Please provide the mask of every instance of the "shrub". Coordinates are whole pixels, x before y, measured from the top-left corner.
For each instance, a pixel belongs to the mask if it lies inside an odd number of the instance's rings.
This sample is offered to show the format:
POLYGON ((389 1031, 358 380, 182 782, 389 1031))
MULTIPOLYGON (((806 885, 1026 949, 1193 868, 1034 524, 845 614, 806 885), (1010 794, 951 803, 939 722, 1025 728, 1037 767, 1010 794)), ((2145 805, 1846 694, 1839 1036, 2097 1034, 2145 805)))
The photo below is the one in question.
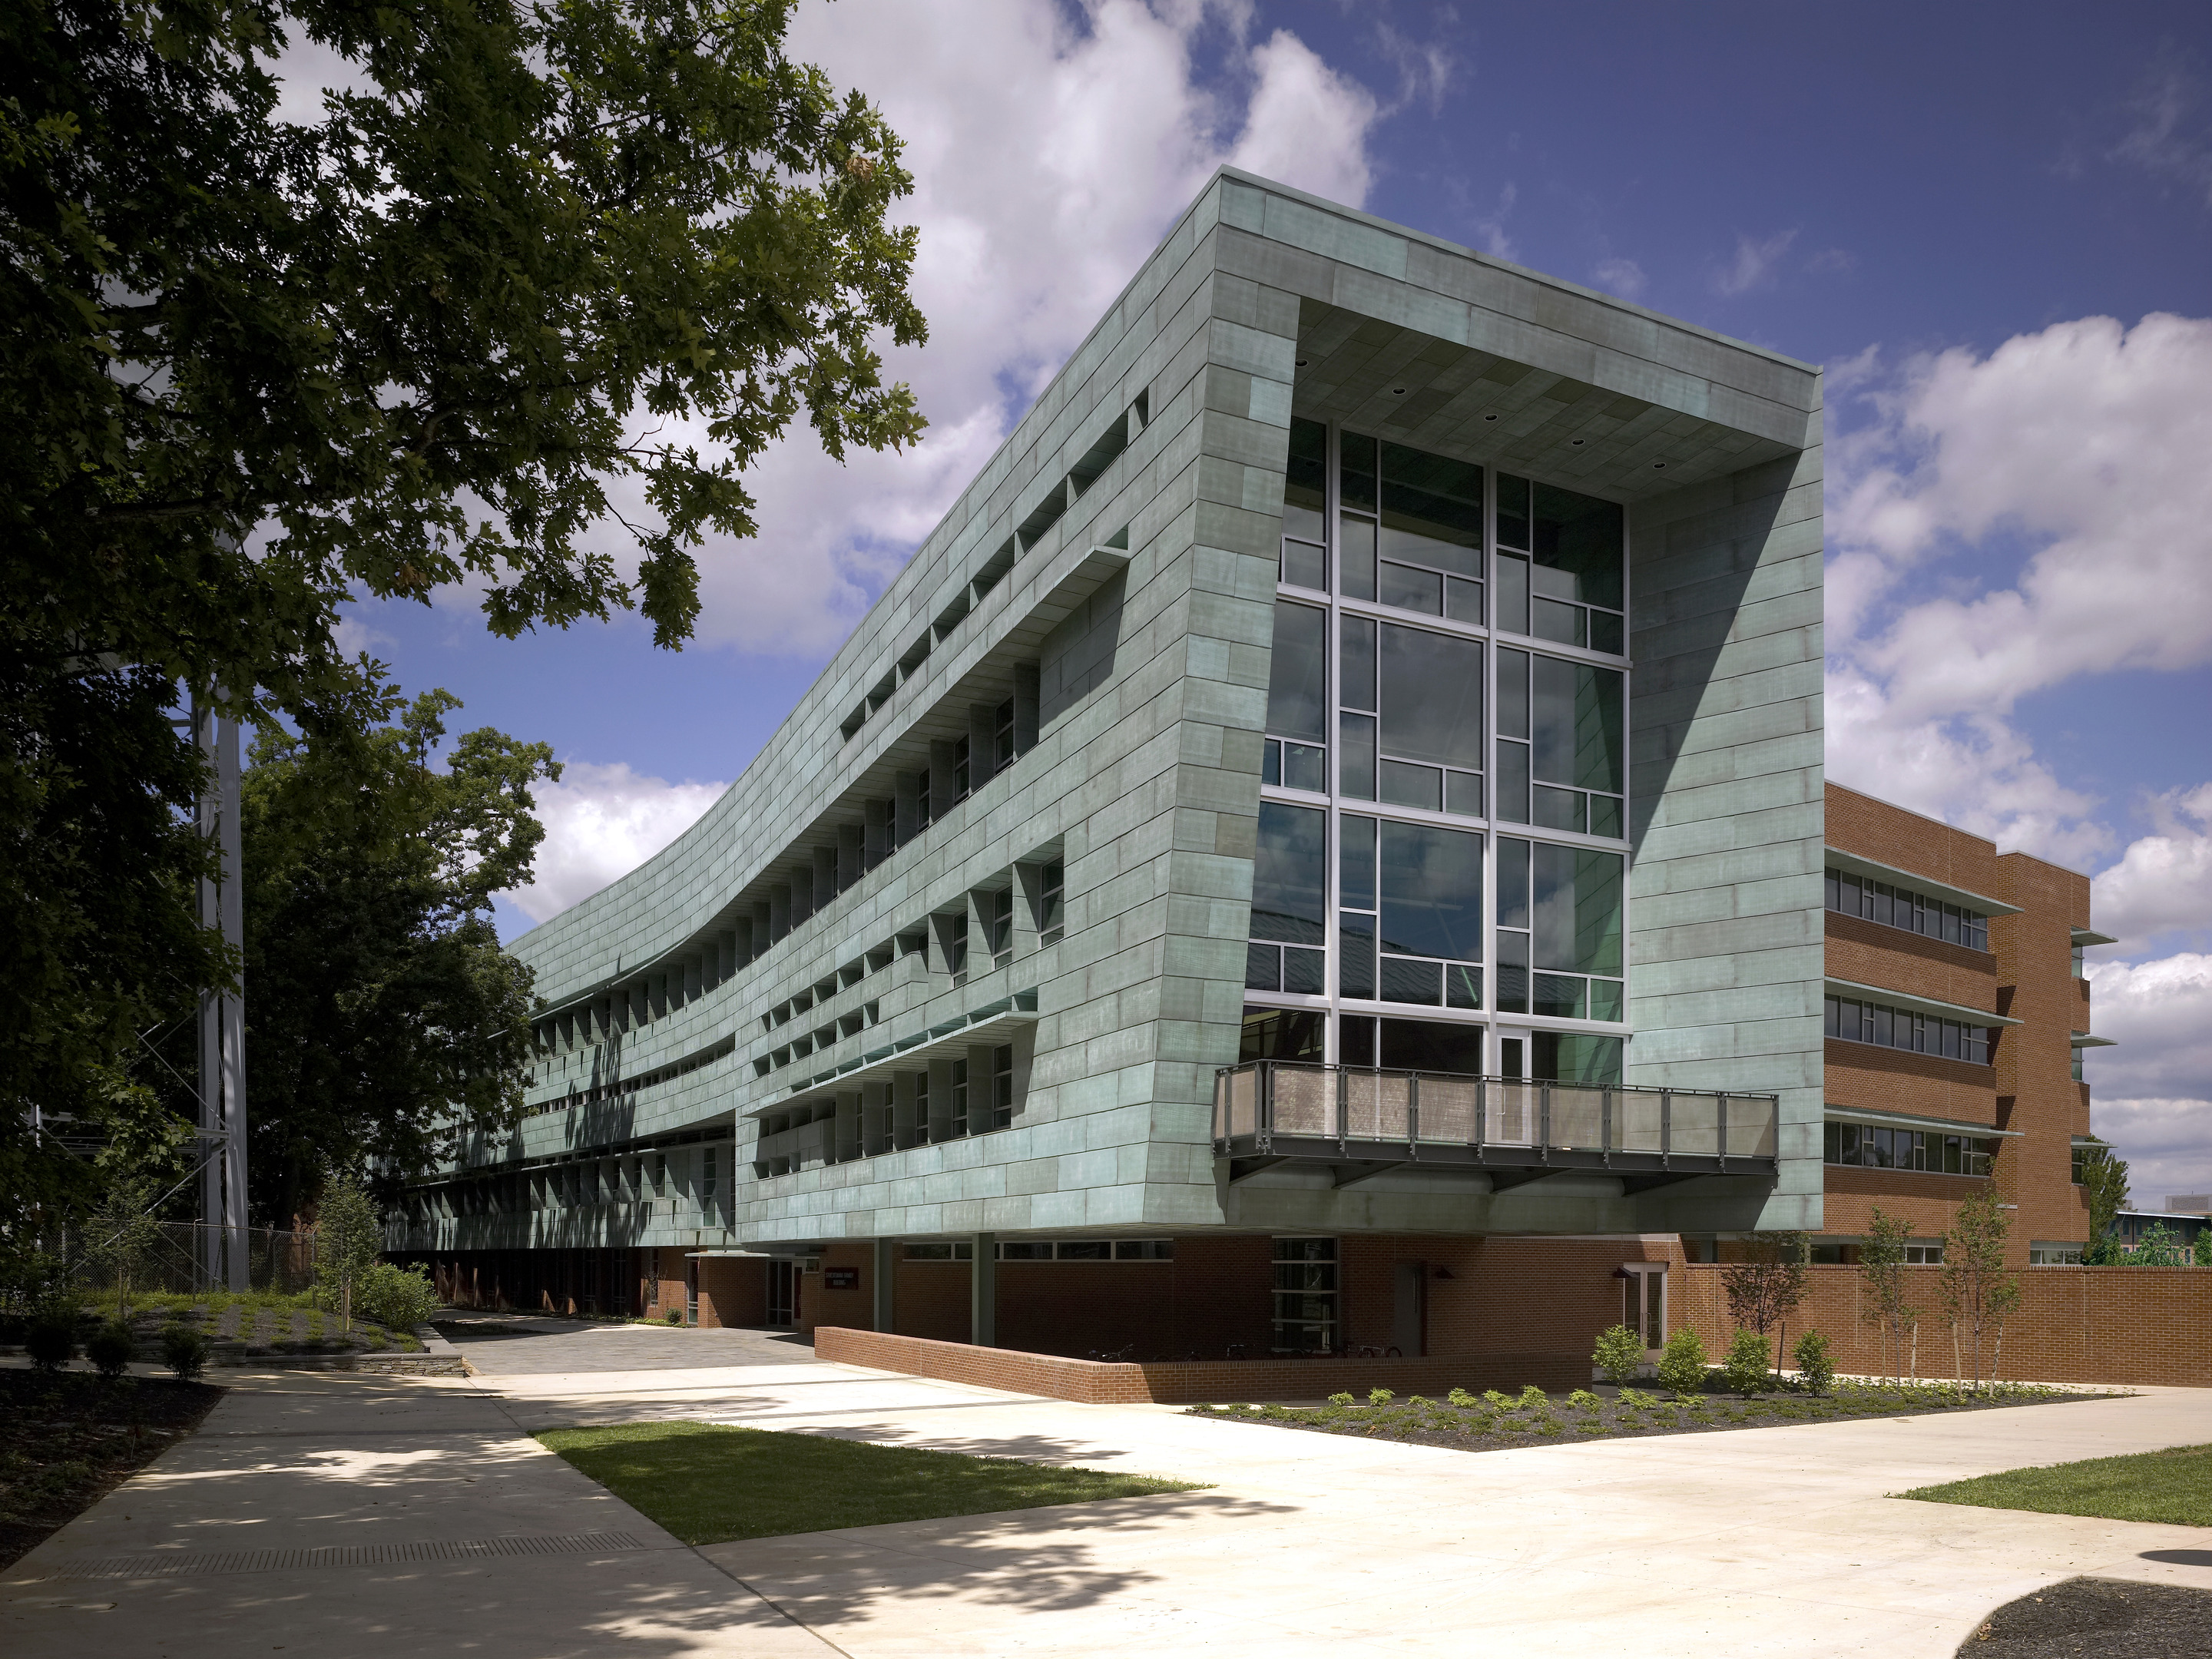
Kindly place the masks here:
POLYGON ((112 1380, 123 1376, 133 1356, 133 1342, 130 1327, 118 1319, 105 1322, 85 1343, 86 1356, 103 1378, 112 1380))
POLYGON ((1349 1392, 1340 1392, 1327 1397, 1330 1405, 1337 1407, 1349 1407, 1354 1403, 1354 1395, 1349 1392))
POLYGON ((1491 1406, 1502 1410, 1516 1409, 1519 1402, 1512 1397, 1495 1389, 1485 1391, 1481 1398, 1491 1406))
POLYGON ((1549 1405, 1548 1398, 1545 1391, 1537 1385, 1531 1383, 1525 1386, 1517 1401, 1522 1407, 1540 1410, 1547 1409, 1549 1405))
POLYGON ((1702 1390, 1708 1361, 1701 1338, 1694 1329, 1686 1327, 1675 1332, 1665 1346, 1656 1370, 1657 1381, 1679 1396, 1686 1396, 1702 1390))
POLYGON ((424 1267, 404 1267, 380 1261, 361 1273, 356 1282, 354 1308, 368 1321, 396 1330, 410 1331, 416 1326, 427 1322, 438 1306, 438 1298, 424 1267))
POLYGON ((1369 1394, 1369 1404, 1375 1406, 1382 1406, 1386 1405, 1395 1399, 1395 1392, 1382 1388, 1372 1388, 1369 1394))
POLYGON ((1770 1381, 1769 1352, 1765 1337, 1755 1329, 1738 1329, 1723 1361, 1722 1370, 1730 1389, 1747 1397, 1759 1391, 1770 1381))
POLYGON ((197 1380, 206 1364, 210 1346, 206 1337, 196 1328, 183 1323, 173 1323, 164 1329, 161 1340, 164 1361, 178 1377, 185 1381, 197 1380))
POLYGON ((1593 1412, 1601 1410, 1604 1404, 1603 1399, 1589 1390, 1578 1389, 1569 1395, 1565 1402, 1568 1408, 1593 1412))
POLYGON ((1618 1386, 1634 1381, 1643 1363, 1644 1349, 1641 1338, 1626 1326, 1618 1324, 1599 1335, 1593 1356, 1593 1365, 1607 1381, 1618 1386))
POLYGON ((667 1308, 665 1316, 666 1322, 672 1326, 681 1326, 684 1322, 684 1314, 682 1309, 673 1306, 667 1308))
POLYGON ((1808 1331, 1801 1336, 1793 1351, 1804 1386, 1815 1395, 1826 1393, 1833 1380, 1835 1370, 1828 1339, 1819 1331, 1808 1331))
POLYGON ((77 1313, 73 1304, 51 1302, 34 1313, 27 1323, 24 1339, 25 1348, 35 1369, 46 1374, 56 1371, 76 1354, 77 1313))

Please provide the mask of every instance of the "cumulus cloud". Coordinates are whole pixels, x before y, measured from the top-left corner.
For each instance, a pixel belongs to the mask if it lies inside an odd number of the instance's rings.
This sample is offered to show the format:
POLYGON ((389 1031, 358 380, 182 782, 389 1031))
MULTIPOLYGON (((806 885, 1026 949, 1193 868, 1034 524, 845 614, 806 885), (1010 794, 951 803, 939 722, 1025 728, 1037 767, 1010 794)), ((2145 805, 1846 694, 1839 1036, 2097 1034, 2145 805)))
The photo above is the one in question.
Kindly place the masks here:
POLYGON ((2121 1158, 2129 1164, 2130 1202, 2136 1208, 2162 1209, 2168 1196, 2212 1193, 2212 1098, 2135 1098, 2093 1101, 2094 1132, 2113 1145, 2121 1158))
POLYGON ((1716 289, 1724 296, 1735 297, 1766 285, 1772 280, 1777 267, 1799 234, 1792 228, 1760 240, 1739 233, 1735 256, 1717 272, 1714 280, 1716 289))
POLYGON ((2188 792, 2169 791, 2154 798, 2150 805, 2156 832, 2132 842, 2118 861, 2095 877, 2094 914, 2099 929, 2116 935, 2124 949, 2139 947, 2162 934, 2212 930, 2212 782, 2188 792))
POLYGON ((599 764, 571 761, 557 783, 538 785, 532 790, 539 817, 548 832, 536 855, 534 883, 504 896, 534 922, 542 922, 603 888, 660 850, 691 825, 728 787, 726 782, 671 781, 634 772, 626 763, 599 764))
POLYGON ((1636 261, 1620 258, 1609 258, 1600 262, 1592 273, 1593 284, 1600 289, 1631 301, 1638 299, 1646 286, 1646 275, 1636 261))
POLYGON ((1832 773, 2016 846, 2075 864, 2110 850, 2111 833, 2087 817, 2095 804, 2057 782, 2008 721, 2019 698, 2083 675, 2124 668, 2179 669, 2212 659, 2212 471, 2201 462, 2212 441, 2212 407, 2201 391, 2212 374, 2212 321, 2154 313, 2130 330, 2111 319, 2088 318, 2013 338, 1985 357, 1963 349, 1912 359, 1890 371, 1871 358, 1854 359, 1848 381, 1873 418, 1835 443, 1831 505, 1829 753, 1832 773), (1958 554, 2016 543, 2028 550, 2014 580, 1984 585, 1960 568, 1958 554))
POLYGON ((2201 197, 2207 207, 2212 207, 2212 136, 2203 121, 2191 119, 2204 100, 2203 84, 2184 62, 2168 62, 2149 72, 2130 104, 2131 125, 2110 153, 2110 159, 2129 164, 2201 197))
POLYGON ((2119 1046, 2087 1051, 2085 1073, 2092 1086, 2093 1127, 2130 1162, 2132 1194, 2138 1206, 2157 1206, 2166 1194, 2212 1190, 2212 954, 2185 952, 2144 962, 2093 963, 2089 968, 2094 1030, 2119 1046))

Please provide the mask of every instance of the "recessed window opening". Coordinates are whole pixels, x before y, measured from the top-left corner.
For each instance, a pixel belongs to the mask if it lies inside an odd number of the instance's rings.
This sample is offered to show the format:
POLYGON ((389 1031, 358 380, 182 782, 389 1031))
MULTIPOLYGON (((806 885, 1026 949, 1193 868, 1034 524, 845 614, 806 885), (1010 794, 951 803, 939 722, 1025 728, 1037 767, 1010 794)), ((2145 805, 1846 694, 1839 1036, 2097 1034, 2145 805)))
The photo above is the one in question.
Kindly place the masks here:
POLYGON ((1012 887, 981 894, 981 908, 985 922, 986 944, 995 967, 1004 967, 1012 962, 1013 944, 1014 894, 1012 887))
POLYGON ((1979 1026, 1881 1004, 1832 996, 1824 998, 1824 1032, 1828 1037, 1951 1059, 1978 1066, 1992 1065, 1996 1028, 1979 1026))
POLYGON ((1999 1148, 1997 1139, 1850 1123, 1829 1122, 1824 1125, 1824 1161, 1830 1164, 1973 1176, 1988 1176, 1999 1148))
POLYGON ((1063 934, 1065 904, 1065 869, 1062 860, 1053 860, 1041 866, 1039 877, 1039 902, 1037 920, 1041 947, 1059 943, 1063 934))
POLYGON ((992 1115, 989 1126, 995 1130, 1012 1127, 1014 1109, 1014 1052, 1012 1045, 999 1045, 992 1050, 992 1115))
MULTIPOLYGON (((1825 899, 1826 909, 1984 951, 1989 951, 1987 916, 1972 909, 1830 867, 1825 873, 1825 899)), ((2074 957, 2079 977, 2081 952, 2076 948, 2074 957)))
POLYGON ((1272 1330, 1273 1352, 1290 1353, 1328 1353, 1338 1346, 1338 1241, 1332 1237, 1290 1237, 1273 1240, 1272 1330))

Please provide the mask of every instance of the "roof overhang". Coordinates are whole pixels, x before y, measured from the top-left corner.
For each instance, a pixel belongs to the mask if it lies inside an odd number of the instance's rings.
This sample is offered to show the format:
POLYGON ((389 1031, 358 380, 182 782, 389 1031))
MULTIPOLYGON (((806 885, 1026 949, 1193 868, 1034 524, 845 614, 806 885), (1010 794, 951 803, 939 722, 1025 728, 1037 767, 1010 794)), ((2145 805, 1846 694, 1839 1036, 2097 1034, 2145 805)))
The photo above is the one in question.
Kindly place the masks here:
POLYGON ((1832 977, 1825 978, 1825 988, 1828 994, 1878 1001, 1887 1006, 1929 1016, 1985 1026, 2012 1027, 2024 1024, 2021 1019, 1970 1006, 1832 977))
POLYGON ((912 1071, 957 1047, 1006 1042, 1017 1032, 1038 1022, 1033 989, 952 1018, 891 1044, 877 1048, 841 1067, 788 1085, 781 1097, 745 1111, 743 1115, 756 1120, 791 1109, 795 1101, 806 1095, 855 1089, 866 1083, 886 1081, 895 1073, 912 1071))
POLYGON ((2021 1138, 2025 1133, 1971 1121, 1893 1112, 1856 1109, 1825 1103, 1824 1121, 1905 1128, 1921 1131, 1987 1137, 2021 1138))
POLYGON ((2118 1046, 2116 1040, 2077 1031, 2070 1033, 2070 1046, 2075 1049, 2099 1047, 2118 1046))
POLYGON ((2116 937, 2084 927, 2076 927, 2070 929, 2071 942, 2074 946, 2081 947, 2112 945, 2119 942, 2116 937))
POLYGON ((1830 845, 1824 849, 1827 866, 1850 873, 1899 886, 1991 916, 2021 915, 2021 908, 1914 872, 1884 864, 1830 845))

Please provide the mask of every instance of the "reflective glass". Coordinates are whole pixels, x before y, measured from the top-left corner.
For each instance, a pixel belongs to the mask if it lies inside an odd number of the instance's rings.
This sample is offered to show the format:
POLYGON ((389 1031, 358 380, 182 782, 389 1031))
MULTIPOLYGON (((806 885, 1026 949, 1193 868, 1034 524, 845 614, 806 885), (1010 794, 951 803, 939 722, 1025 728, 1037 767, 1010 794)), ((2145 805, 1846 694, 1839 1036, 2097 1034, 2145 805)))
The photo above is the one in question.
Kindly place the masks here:
POLYGON ((1525 558, 1500 552, 1496 562, 1495 627, 1505 632, 1526 635, 1529 632, 1528 562, 1525 558))
POLYGON ((1371 712, 1376 708, 1376 623, 1371 619, 1346 614, 1340 619, 1340 684, 1341 706, 1371 712))
POLYGON ((1442 590, 1443 579, 1435 573, 1385 562, 1380 567, 1377 598, 1381 604, 1434 616, 1443 615, 1442 590))
POLYGON ((1385 821, 1381 826, 1380 886, 1382 941, 1386 951, 1470 962, 1481 960, 1482 836, 1464 831, 1385 821))
POLYGON ((1619 980, 1593 979, 1590 982, 1590 1018, 1598 1020, 1620 1021, 1625 1018, 1624 986, 1619 980))
POLYGON ((1264 1059, 1319 1061, 1323 1056, 1325 1014, 1315 1011, 1247 1008, 1244 1012, 1239 1054, 1239 1063, 1264 1059))
POLYGON ((1447 1006, 1454 1008, 1479 1009, 1482 1006, 1481 988, 1482 970, 1480 967, 1444 964, 1444 974, 1447 1006))
POLYGON ((1346 430, 1340 435, 1340 503, 1343 507, 1372 513, 1376 507, 1376 440, 1346 430))
POLYGON ((1367 913, 1340 912, 1339 964, 1339 995, 1358 1000, 1372 1000, 1376 994, 1376 963, 1375 918, 1367 913))
POLYGON ((1345 514, 1339 518, 1339 555, 1344 595, 1350 598, 1370 600, 1376 599, 1375 525, 1371 520, 1345 514))
POLYGON ((1618 975, 1621 971, 1623 860, 1620 855, 1539 842, 1534 845, 1533 893, 1534 961, 1539 967, 1559 970, 1618 975))
POLYGON ((1530 842, 1517 838, 1500 837, 1496 844, 1498 926, 1524 930, 1529 926, 1530 842))
POLYGON ((1540 785, 1534 787, 1532 822, 1540 827, 1580 833, 1585 832, 1584 797, 1580 791, 1565 790, 1540 785))
POLYGON ((1385 804, 1429 811, 1443 810, 1443 773, 1437 768, 1386 759, 1381 763, 1378 799, 1385 804))
POLYGON ((1328 586, 1326 554, 1321 546, 1286 538, 1282 544, 1281 580, 1286 584, 1318 592, 1326 592, 1328 586))
POLYGON ((1374 1017, 1361 1015, 1340 1016, 1339 1030, 1340 1063, 1349 1066, 1370 1066, 1375 1065, 1376 1022, 1374 1017))
POLYGON ((1279 602, 1276 605, 1267 723, 1268 732, 1327 741, 1326 636, 1328 612, 1314 606, 1279 602))
POLYGON ((1480 625, 1484 622, 1484 588, 1481 581, 1448 578, 1446 581, 1445 616, 1453 621, 1480 625))
POLYGON ((1382 526, 1384 554, 1468 576, 1479 576, 1482 537, 1482 472, 1480 467, 1387 442, 1382 447, 1382 526))
POLYGON ((1285 787, 1320 793, 1327 791, 1327 752, 1325 749, 1297 744, 1283 744, 1284 755, 1279 781, 1285 787))
POLYGON ((1539 655, 1534 659, 1532 702, 1534 775, 1542 781, 1620 793, 1624 784, 1622 672, 1539 655))
POLYGON ((1524 823, 1530 822, 1529 748, 1524 743, 1500 740, 1498 744, 1496 817, 1504 822, 1524 823))
POLYGON ((1323 951, 1286 947, 1283 951, 1283 991, 1290 994, 1326 995, 1325 964, 1327 958, 1323 951))
POLYGON ((1408 759, 1476 769, 1483 764, 1482 643, 1425 629, 1384 624, 1380 629, 1380 674, 1382 748, 1388 754, 1408 759))
POLYGON ((1281 781, 1281 744, 1279 741, 1267 740, 1263 746, 1262 773, 1262 783, 1267 785, 1279 785, 1281 781))
POLYGON ((1618 609, 1622 605, 1623 511, 1620 505, 1540 483, 1534 486, 1534 550, 1539 569, 1536 591, 1555 597, 1618 609))
POLYGON ((1538 596, 1532 600, 1531 623, 1528 631, 1535 637, 1578 647, 1586 646, 1583 608, 1538 596))
POLYGON ((1270 944, 1249 943, 1248 946, 1245 988, 1273 992, 1280 992, 1280 946, 1270 944))
POLYGON ((1387 1018, 1380 1019, 1381 1065, 1387 1068, 1447 1073, 1479 1074, 1482 1072, 1481 1055, 1482 1026, 1426 1020, 1387 1018))
POLYGON ((1326 910, 1325 884, 1325 812, 1266 800, 1260 806, 1255 864, 1250 938, 1318 945, 1324 942, 1326 910))
POLYGON ((1483 780, 1480 774, 1454 771, 1446 774, 1445 811, 1455 815, 1477 817, 1485 816, 1483 799, 1483 780))
POLYGON ((1528 1012, 1529 938, 1525 933, 1500 931, 1497 936, 1497 1006, 1501 1012, 1528 1012))
POLYGON ((1316 542, 1323 540, 1326 500, 1327 429, 1322 422, 1294 417, 1291 424, 1288 467, 1285 482, 1285 534, 1316 542))
POLYGON ((1346 713, 1340 716, 1340 744, 1339 791, 1345 797, 1365 800, 1375 799, 1376 721, 1372 715, 1346 713))
POLYGON ((1593 610, 1589 613, 1589 647, 1594 650, 1615 655, 1626 654, 1624 618, 1618 614, 1602 610, 1593 610))
POLYGON ((1526 479, 1500 473, 1498 477, 1497 536, 1498 545, 1528 550, 1530 547, 1529 482, 1526 479))
POLYGON ((1528 675, 1529 653, 1500 647, 1497 653, 1497 715, 1498 733, 1502 736, 1525 738, 1529 735, 1528 675))
POLYGON ((1619 839, 1623 836, 1622 803, 1619 798, 1611 795, 1594 794, 1589 797, 1589 833, 1595 836, 1619 839))
POLYGON ((1585 1018, 1585 981, 1579 977, 1539 973, 1534 975, 1532 1012, 1537 1015, 1566 1018, 1585 1018))
POLYGON ((1619 1037, 1538 1030, 1533 1033, 1532 1076, 1539 1079, 1597 1085, 1618 1085, 1621 1080, 1622 1040, 1619 1037))
POLYGON ((1413 961, 1387 956, 1382 958, 1379 1000, 1431 1006, 1442 1006, 1442 966, 1434 961, 1413 961))
POLYGON ((1376 886, 1376 820, 1346 814, 1340 818, 1340 893, 1341 903, 1358 908, 1373 908, 1376 886))

